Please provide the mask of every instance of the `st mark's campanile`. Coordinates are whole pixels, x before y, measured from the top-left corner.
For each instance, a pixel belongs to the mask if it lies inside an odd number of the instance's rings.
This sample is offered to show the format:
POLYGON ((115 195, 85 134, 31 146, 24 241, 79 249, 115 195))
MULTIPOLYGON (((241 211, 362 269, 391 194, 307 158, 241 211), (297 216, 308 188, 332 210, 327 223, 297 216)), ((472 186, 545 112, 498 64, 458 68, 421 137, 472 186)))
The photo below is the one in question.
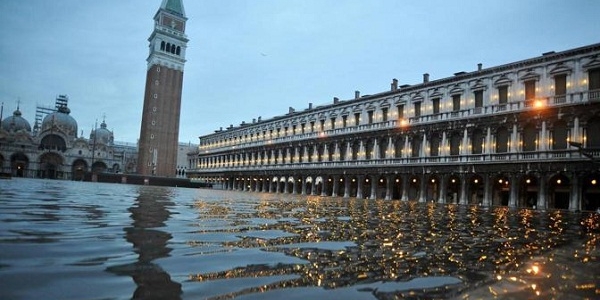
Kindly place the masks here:
POLYGON ((184 30, 187 20, 182 0, 163 0, 159 9, 154 17, 154 29, 149 39, 149 55, 147 59, 147 73, 139 143, 138 164, 138 174, 156 176, 175 177, 176 170, 181 101, 186 48, 188 40, 184 30))

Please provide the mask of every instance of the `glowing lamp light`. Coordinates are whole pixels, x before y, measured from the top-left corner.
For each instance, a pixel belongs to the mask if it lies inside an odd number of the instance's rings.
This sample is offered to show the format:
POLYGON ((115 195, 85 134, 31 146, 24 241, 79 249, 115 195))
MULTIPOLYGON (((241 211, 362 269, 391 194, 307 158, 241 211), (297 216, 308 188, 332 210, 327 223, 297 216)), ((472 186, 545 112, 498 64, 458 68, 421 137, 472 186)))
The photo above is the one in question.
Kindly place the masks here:
POLYGON ((412 182, 415 183, 417 182, 417 179, 415 178, 413 178, 412 182))
POLYGON ((534 107, 536 108, 540 108, 544 107, 544 104, 542 100, 538 99, 537 98, 534 102, 534 107))
POLYGON ((561 182, 561 179, 557 179, 556 183, 559 184, 561 184, 562 180, 561 182))
POLYGON ((597 180, 595 179, 594 178, 591 182, 592 185, 596 185, 597 184, 597 180))

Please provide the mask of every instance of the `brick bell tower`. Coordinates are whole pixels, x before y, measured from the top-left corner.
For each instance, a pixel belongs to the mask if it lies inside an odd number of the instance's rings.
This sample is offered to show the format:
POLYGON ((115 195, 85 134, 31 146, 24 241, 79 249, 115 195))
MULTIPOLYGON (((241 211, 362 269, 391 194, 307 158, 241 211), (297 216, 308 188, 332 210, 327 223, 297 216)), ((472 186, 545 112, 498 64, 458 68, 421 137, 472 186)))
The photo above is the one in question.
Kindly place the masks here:
POLYGON ((187 20, 182 0, 163 0, 159 9, 154 17, 154 29, 149 38, 149 55, 147 59, 147 72, 139 144, 137 169, 139 174, 153 176, 176 177, 176 170, 180 114, 186 46, 188 41, 185 30, 187 20))

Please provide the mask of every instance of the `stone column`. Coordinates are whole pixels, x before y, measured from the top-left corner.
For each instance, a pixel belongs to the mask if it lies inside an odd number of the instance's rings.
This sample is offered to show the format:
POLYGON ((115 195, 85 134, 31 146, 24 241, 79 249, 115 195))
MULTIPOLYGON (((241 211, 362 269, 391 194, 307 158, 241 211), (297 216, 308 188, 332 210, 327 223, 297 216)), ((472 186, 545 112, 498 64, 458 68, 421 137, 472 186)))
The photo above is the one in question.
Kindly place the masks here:
POLYGON ((484 174, 484 195, 482 203, 483 206, 487 207, 491 206, 492 200, 492 193, 493 185, 494 183, 492 182, 489 174, 484 174))
POLYGON ((461 183, 461 187, 459 200, 459 204, 466 205, 464 204, 468 204, 467 185, 466 175, 462 174, 460 176, 461 183))
POLYGON ((427 197, 427 183, 425 179, 425 174, 422 174, 420 177, 420 185, 419 198, 418 202, 427 202, 426 195, 427 197))
POLYGON ((401 201, 408 201, 409 180, 409 178, 408 174, 404 174, 402 177, 402 192, 401 201))
POLYGON ((339 179, 340 177, 336 175, 332 176, 332 178, 333 182, 332 183, 332 197, 338 197, 337 192, 339 188, 339 179))
POLYGON ((581 187, 579 178, 578 174, 574 173, 571 182, 571 193, 570 197, 569 210, 572 211, 576 211, 581 209, 581 187))
POLYGON ((356 197, 357 199, 361 199, 363 198, 363 194, 362 189, 364 177, 363 175, 358 175, 357 178, 357 190, 356 197))
POLYGON ((390 200, 392 199, 393 181, 392 183, 393 177, 392 175, 387 175, 386 178, 386 191, 385 200, 390 200))
POLYGON ((344 176, 344 185, 345 183, 344 192, 344 198, 349 198, 350 188, 350 179, 349 181, 348 176, 344 176))
POLYGON ((511 146, 509 150, 509 152, 514 153, 518 152, 520 150, 519 147, 519 142, 517 126, 515 123, 513 126, 513 130, 511 136, 511 146))
POLYGON ((520 183, 519 184, 518 176, 515 174, 510 174, 510 191, 508 207, 517 207, 518 199, 519 195, 519 191, 518 191, 520 183))
POLYGON ((448 177, 446 174, 442 174, 440 177, 440 189, 438 203, 447 203, 447 183, 448 177))
POLYGON ((301 195, 306 195, 306 178, 303 176, 301 180, 301 195))
POLYGON ((376 175, 372 175, 371 178, 371 192, 370 199, 375 200, 377 199, 377 191, 378 183, 376 177, 376 175))
POLYGON ((540 210, 544 210, 547 209, 547 192, 548 186, 545 174, 541 174, 539 179, 539 183, 538 187, 539 189, 537 202, 536 204, 536 208, 540 210))

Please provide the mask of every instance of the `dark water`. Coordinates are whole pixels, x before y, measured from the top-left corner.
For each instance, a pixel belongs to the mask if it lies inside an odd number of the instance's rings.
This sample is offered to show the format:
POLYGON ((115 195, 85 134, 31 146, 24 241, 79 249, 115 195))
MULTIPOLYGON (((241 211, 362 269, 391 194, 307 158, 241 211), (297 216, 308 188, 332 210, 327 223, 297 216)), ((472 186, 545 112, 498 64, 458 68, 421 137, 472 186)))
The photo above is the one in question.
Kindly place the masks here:
POLYGON ((592 213, 572 213, 564 211, 538 211, 393 201, 382 201, 314 197, 79 182, 13 179, 0 181, 0 299, 228 299, 235 296, 244 299, 444 299, 528 298, 591 299, 600 297, 600 249, 599 216, 592 213))

